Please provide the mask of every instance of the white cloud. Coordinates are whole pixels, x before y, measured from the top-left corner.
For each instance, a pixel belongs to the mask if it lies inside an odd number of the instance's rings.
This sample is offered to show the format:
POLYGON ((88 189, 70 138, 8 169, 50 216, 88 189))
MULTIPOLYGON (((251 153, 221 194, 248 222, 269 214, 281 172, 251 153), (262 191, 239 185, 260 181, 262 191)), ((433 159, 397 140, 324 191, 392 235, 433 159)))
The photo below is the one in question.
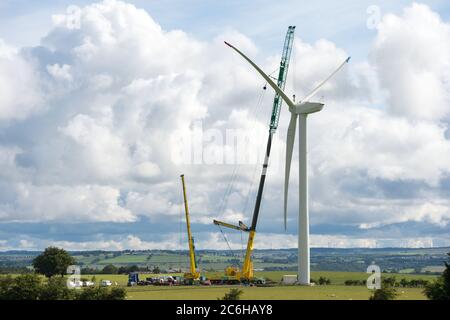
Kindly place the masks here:
MULTIPOLYGON (((180 239, 180 234, 171 232, 152 240, 145 240, 134 234, 129 234, 118 236, 111 236, 99 235, 88 241, 75 241, 55 240, 32 238, 28 236, 19 236, 18 241, 0 240, 0 251, 23 249, 21 250, 42 250, 49 246, 63 247, 67 250, 110 250, 115 251, 130 250, 188 250, 185 233, 180 239)), ((417 237, 413 238, 407 237, 395 238, 377 237, 370 238, 328 234, 312 234, 310 239, 312 248, 378 248, 387 247, 420 248, 433 247, 437 238, 429 237, 417 237)), ((201 232, 195 234, 196 250, 229 250, 228 243, 233 250, 245 250, 248 235, 243 233, 242 242, 239 234, 227 234, 228 245, 220 232, 201 232)), ((257 233, 255 240, 255 249, 291 249, 297 247, 297 236, 289 234, 257 233)), ((442 246, 450 244, 450 239, 439 239, 439 244, 442 246)))
POLYGON ((320 116, 314 117, 312 121, 311 148, 313 166, 316 171, 315 174, 325 174, 344 169, 355 170, 366 170, 370 177, 396 181, 403 181, 414 180, 423 181, 435 186, 450 170, 450 164, 446 160, 450 155, 450 141, 445 138, 445 127, 438 123, 433 123, 426 121, 415 121, 391 116, 383 110, 362 107, 351 104, 336 104, 323 112, 320 116), (430 157, 434 161, 429 161, 430 157))
POLYGON ((361 229, 367 229, 392 224, 412 221, 417 222, 425 222, 439 226, 444 227, 450 222, 450 202, 446 199, 430 199, 424 200, 420 199, 414 200, 409 199, 405 200, 398 200, 384 201, 369 199, 361 199, 352 203, 354 211, 359 211, 367 210, 376 216, 373 218, 366 218, 368 222, 360 225, 361 229))
POLYGON ((159 166, 151 162, 143 162, 141 163, 135 167, 135 170, 138 176, 145 178, 148 178, 156 176, 160 174, 160 171, 159 166))
POLYGON ((42 106, 42 101, 43 97, 39 87, 38 77, 31 63, 22 57, 17 49, 10 47, 0 38, 0 121, 17 120, 23 119, 40 110, 42 106))
POLYGON ((0 240, 0 250, 8 250, 6 249, 7 247, 6 248, 7 241, 5 240, 0 240))
POLYGON ((437 13, 433 12, 428 6, 421 4, 415 4, 405 9, 402 16, 388 14, 384 16, 378 28, 378 32, 372 55, 382 87, 389 93, 389 110, 396 115, 416 119, 437 120, 449 115, 450 93, 450 25, 442 20, 437 13))
POLYGON ((129 168, 128 149, 124 142, 121 138, 111 131, 111 127, 106 124, 103 125, 97 120, 87 115, 79 114, 69 121, 66 127, 60 129, 62 133, 71 138, 76 143, 72 151, 78 155, 77 160, 82 169, 88 170, 91 175, 103 178, 122 176, 126 174, 129 168))
POLYGON ((19 247, 22 249, 31 250, 29 249, 34 249, 36 248, 36 244, 32 241, 30 241, 25 239, 21 239, 19 242, 19 247))
POLYGON ((62 247, 68 250, 111 250, 115 251, 130 250, 172 250, 179 249, 177 239, 175 235, 171 235, 160 241, 144 241, 133 235, 129 235, 120 239, 110 240, 102 240, 81 242, 67 241, 45 241, 41 242, 41 246, 45 247, 48 246, 53 246, 62 247))
MULTIPOLYGON (((213 218, 234 222, 248 217, 244 209, 250 185, 258 179, 259 165, 241 165, 226 208, 219 212, 228 182, 234 171, 234 166, 207 164, 193 165, 175 161, 173 157, 184 146, 173 142, 174 133, 187 137, 195 131, 195 123, 201 121, 203 129, 225 134, 226 129, 238 130, 249 139, 237 156, 251 156, 262 159, 273 92, 268 89, 258 106, 263 82, 243 60, 222 44, 227 39, 254 58, 269 72, 278 68, 279 56, 266 57, 249 38, 235 30, 229 30, 210 41, 202 41, 180 30, 165 31, 144 11, 120 1, 104 1, 81 8, 80 29, 68 28, 65 20, 60 17, 39 48, 25 53, 0 43, 0 118, 6 125, 0 147, 0 175, 2 179, 0 201, 0 221, 121 222, 135 221, 142 217, 170 223, 179 216, 182 201, 179 174, 185 173, 188 180, 188 196, 194 223, 209 224, 213 218), (29 117, 39 111, 42 116, 29 117), (27 94, 20 90, 25 85, 27 94)), ((371 228, 379 225, 415 221, 445 226, 450 218, 446 201, 436 190, 449 172, 450 145, 445 136, 449 86, 448 80, 449 54, 448 24, 424 5, 412 5, 400 16, 388 15, 384 17, 375 39, 370 61, 350 64, 316 98, 326 103, 325 111, 310 117, 311 203, 313 223, 336 223, 371 228), (379 194, 375 181, 423 184, 427 191, 418 190, 416 201, 379 194), (344 181, 356 181, 361 174, 372 194, 361 195, 345 187, 344 181)), ((348 56, 348 52, 324 38, 310 44, 296 37, 287 90, 301 98, 348 56)), ((275 141, 263 207, 268 211, 261 222, 266 224, 282 215, 283 147, 288 115, 284 107, 275 141)), ((211 160, 232 154, 231 147, 209 135, 204 142, 203 156, 211 160)), ((267 238, 286 246, 292 242, 293 238, 273 235, 267 238)), ((372 242, 345 240, 339 243, 372 246, 372 242)), ((295 190, 297 165, 293 162, 291 190, 295 190)), ((105 247, 123 247, 122 243, 110 242, 105 247)), ((290 196, 292 203, 297 203, 296 196, 290 196)), ((263 247, 271 242, 259 242, 263 247)), ((212 234, 210 243, 217 240, 212 234)))
POLYGON ((120 191, 111 187, 90 185, 69 187, 56 185, 52 186, 36 186, 28 184, 18 184, 14 188, 15 199, 8 204, 0 207, 0 217, 6 221, 29 222, 39 222, 62 221, 69 223, 73 223, 83 221, 96 221, 129 222, 136 221, 136 216, 131 212, 120 205, 120 191))
POLYGON ((47 65, 47 70, 51 76, 52 75, 55 79, 56 80, 62 80, 71 81, 72 79, 71 70, 71 66, 66 64, 62 65, 56 64, 52 65, 47 65))

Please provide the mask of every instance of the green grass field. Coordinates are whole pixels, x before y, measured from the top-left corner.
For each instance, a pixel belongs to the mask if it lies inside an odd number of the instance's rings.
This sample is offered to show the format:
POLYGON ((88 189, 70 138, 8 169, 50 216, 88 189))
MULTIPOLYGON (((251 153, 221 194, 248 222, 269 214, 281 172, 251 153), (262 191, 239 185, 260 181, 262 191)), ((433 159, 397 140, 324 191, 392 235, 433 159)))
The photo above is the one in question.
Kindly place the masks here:
MULTIPOLYGON (((312 278, 317 279, 322 276, 331 279, 331 285, 306 287, 300 286, 283 286, 279 285, 272 287, 250 287, 238 286, 244 291, 242 299, 252 299, 261 300, 265 299, 272 300, 282 299, 301 300, 315 299, 320 300, 367 300, 371 293, 365 286, 344 286, 345 280, 366 280, 368 275, 366 273, 346 272, 324 272, 312 272, 312 278)), ((171 287, 155 286, 139 286, 135 287, 127 287, 128 299, 135 300, 163 300, 167 299, 176 300, 183 300, 187 299, 197 300, 210 299, 215 300, 220 297, 230 290, 231 286, 175 286, 171 287)), ((397 288, 399 295, 397 299, 404 300, 421 300, 426 299, 422 292, 422 288, 397 288)), ((104 279, 110 280, 117 283, 121 286, 126 286, 127 282, 127 275, 95 275, 96 281, 100 281, 104 279)), ((431 281, 437 276, 429 275, 401 274, 384 274, 381 276, 395 276, 398 280, 405 278, 409 280, 414 279, 425 279, 431 281)), ((263 277, 278 282, 286 272, 257 272, 256 276, 263 277)), ((220 276, 222 273, 207 273, 207 277, 220 276)), ((140 274, 140 278, 144 279, 153 275, 140 274)), ((93 276, 83 275, 83 277, 89 278, 93 276)))
MULTIPOLYGON (((284 286, 280 284, 282 276, 290 273, 282 271, 255 272, 255 277, 262 277, 272 281, 273 285, 268 287, 230 286, 221 285, 211 286, 143 286, 127 287, 128 275, 107 274, 87 275, 81 275, 81 278, 90 280, 94 278, 95 283, 99 283, 103 280, 109 280, 121 287, 125 287, 127 291, 127 299, 134 300, 202 300, 206 299, 215 300, 222 297, 232 288, 238 287, 243 290, 243 300, 316 300, 367 300, 372 293, 364 286, 345 286, 344 281, 349 280, 367 280, 368 274, 361 272, 346 272, 316 271, 311 273, 311 278, 316 280, 323 276, 331 280, 331 285, 301 286, 284 286)), ((397 288, 398 300, 425 300, 426 298, 423 293, 423 288, 397 288)), ((432 281, 438 277, 434 275, 412 274, 400 274, 387 273, 381 277, 395 277, 398 282, 404 278, 408 280, 417 279, 432 281)), ((224 274, 220 272, 204 273, 209 278, 220 278, 224 274)), ((158 275, 141 273, 139 277, 143 280, 148 277, 154 277, 158 275)))
MULTIPOLYGON (((370 292, 366 287, 358 286, 328 285, 330 286, 315 286, 311 287, 293 286, 259 287, 240 287, 244 292, 241 299, 246 300, 350 300, 366 300, 370 297, 370 292)), ((128 293, 127 299, 136 300, 163 300, 167 299, 174 300, 215 300, 224 296, 224 294, 230 290, 230 286, 192 287, 135 287, 127 289, 128 293)), ((425 296, 421 293, 422 289, 409 288, 403 289, 398 289, 400 300, 424 300, 425 296)))
MULTIPOLYGON (((320 277, 325 277, 330 279, 332 284, 341 285, 347 280, 366 280, 369 274, 362 272, 343 272, 321 271, 312 271, 311 274, 311 278, 316 280, 320 277)), ((408 280, 415 279, 422 279, 431 281, 436 278, 436 275, 432 275, 402 274, 394 273, 384 274, 383 272, 382 277, 396 277, 397 280, 404 278, 408 280)), ((295 274, 295 272, 281 271, 273 271, 269 272, 257 272, 255 273, 257 277, 262 277, 276 281, 281 281, 283 275, 290 274, 295 274)))

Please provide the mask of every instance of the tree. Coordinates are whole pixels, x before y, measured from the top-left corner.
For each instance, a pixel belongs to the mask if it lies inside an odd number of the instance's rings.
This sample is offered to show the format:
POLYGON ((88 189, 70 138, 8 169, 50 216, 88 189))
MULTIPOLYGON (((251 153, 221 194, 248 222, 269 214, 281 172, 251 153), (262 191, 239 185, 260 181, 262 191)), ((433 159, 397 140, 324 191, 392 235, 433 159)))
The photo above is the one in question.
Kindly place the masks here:
POLYGON ((409 281, 404 278, 402 278, 400 282, 400 286, 404 287, 408 287, 410 285, 409 281))
POLYGON ((105 266, 102 271, 103 274, 117 274, 118 272, 118 268, 115 266, 111 264, 109 264, 105 266))
POLYGON ((14 278, 13 281, 7 280, 7 287, 4 293, 6 295, 1 299, 10 300, 37 300, 40 294, 42 286, 41 279, 38 275, 34 274, 27 274, 23 275, 20 275, 14 278))
POLYGON ((228 294, 227 292, 221 300, 240 300, 240 297, 243 293, 243 291, 237 288, 231 288, 228 294))
POLYGON ((373 294, 369 299, 370 300, 394 300, 397 296, 397 292, 395 288, 390 286, 385 286, 380 289, 376 289, 373 294))
POLYGON ((128 272, 128 268, 124 266, 122 266, 118 268, 118 274, 127 274, 128 272))
POLYGON ((14 281, 14 279, 9 275, 7 276, 1 276, 0 279, 0 300, 9 300, 10 298, 10 291, 13 285, 14 281))
POLYGON ((398 293, 394 287, 396 285, 396 281, 395 277, 387 277, 382 280, 382 286, 380 289, 376 289, 373 293, 369 300, 393 300, 397 297, 398 293))
POLYGON ((36 274, 26 274, 20 275, 14 278, 10 276, 4 277, 0 277, 0 300, 72 300, 76 299, 81 300, 124 300, 126 297, 126 292, 124 288, 88 287, 81 290, 72 290, 68 288, 64 277, 50 277, 46 283, 42 281, 41 277, 36 274))
POLYGON ((88 287, 83 289, 77 297, 78 300, 124 300, 126 297, 126 292, 124 288, 114 287, 115 288, 99 287, 88 287))
MULTIPOLYGON (((424 292, 428 299, 433 300, 450 300, 450 263, 445 262, 446 267, 442 275, 434 282, 430 284, 426 285, 424 292)), ((448 253, 449 258, 450 260, 450 253, 448 253)))
POLYGON ((129 273, 134 272, 135 272, 139 271, 139 267, 137 265, 133 265, 129 267, 128 270, 129 273))
POLYGON ((117 272, 120 274, 126 274, 139 271, 139 267, 137 265, 133 265, 131 266, 125 266, 119 267, 117 272))
POLYGON ((320 285, 329 285, 331 282, 331 280, 327 278, 321 276, 318 281, 317 283, 320 285))
POLYGON ((394 287, 396 284, 396 278, 394 277, 386 277, 382 279, 382 285, 386 287, 394 287))
POLYGON ((153 274, 160 274, 161 273, 159 267, 156 266, 152 271, 153 274))
POLYGON ((85 268, 81 268, 81 274, 95 274, 99 273, 99 270, 94 268, 86 267, 85 268))
POLYGON ((37 272, 43 274, 50 279, 51 276, 58 275, 65 276, 66 272, 68 266, 75 264, 75 260, 66 250, 53 247, 47 247, 43 253, 36 257, 33 261, 33 265, 36 271, 37 272))
POLYGON ((40 300, 71 300, 75 298, 75 290, 68 289, 65 278, 59 277, 52 277, 48 279, 48 283, 42 288, 39 296, 40 300))
POLYGON ((126 297, 126 291, 124 288, 118 287, 113 287, 110 292, 109 295, 109 299, 107 300, 124 300, 126 297))

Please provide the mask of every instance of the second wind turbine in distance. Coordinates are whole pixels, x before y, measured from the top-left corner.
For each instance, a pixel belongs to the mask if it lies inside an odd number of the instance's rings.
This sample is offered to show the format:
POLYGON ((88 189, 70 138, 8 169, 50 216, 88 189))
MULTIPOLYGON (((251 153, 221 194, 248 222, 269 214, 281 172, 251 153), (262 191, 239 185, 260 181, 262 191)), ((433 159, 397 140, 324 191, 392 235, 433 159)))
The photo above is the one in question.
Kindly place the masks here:
POLYGON ((309 94, 304 99, 297 103, 295 103, 285 94, 283 90, 276 85, 268 75, 261 70, 258 66, 239 50, 225 41, 225 44, 232 48, 255 68, 256 70, 281 97, 288 106, 291 116, 287 134, 286 153, 285 181, 284 196, 284 224, 286 229, 287 207, 287 200, 290 170, 297 120, 299 117, 299 202, 299 225, 298 248, 298 273, 297 280, 299 284, 306 285, 310 285, 310 256, 309 231, 308 185, 307 150, 307 118, 308 114, 319 112, 323 109, 324 104, 317 102, 310 102, 310 99, 314 97, 323 85, 328 81, 349 62, 350 56, 328 77, 323 81, 309 94))

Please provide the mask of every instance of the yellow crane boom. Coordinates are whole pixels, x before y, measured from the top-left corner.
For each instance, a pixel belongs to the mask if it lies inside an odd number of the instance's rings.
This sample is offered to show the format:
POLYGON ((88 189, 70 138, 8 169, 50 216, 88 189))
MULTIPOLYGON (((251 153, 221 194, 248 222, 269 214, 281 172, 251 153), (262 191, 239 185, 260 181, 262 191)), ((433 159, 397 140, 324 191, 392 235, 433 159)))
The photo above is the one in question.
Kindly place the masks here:
POLYGON ((216 220, 213 220, 213 222, 215 225, 227 227, 228 228, 237 230, 242 231, 249 231, 248 227, 240 221, 238 226, 231 224, 216 220))
POLYGON ((200 274, 197 270, 195 255, 195 251, 194 240, 192 236, 191 230, 190 226, 189 211, 186 192, 186 188, 185 183, 184 174, 182 174, 181 177, 183 192, 184 203, 186 220, 188 237, 189 248, 190 266, 190 271, 191 272, 183 274, 185 278, 195 280, 199 279, 200 275, 200 274))

